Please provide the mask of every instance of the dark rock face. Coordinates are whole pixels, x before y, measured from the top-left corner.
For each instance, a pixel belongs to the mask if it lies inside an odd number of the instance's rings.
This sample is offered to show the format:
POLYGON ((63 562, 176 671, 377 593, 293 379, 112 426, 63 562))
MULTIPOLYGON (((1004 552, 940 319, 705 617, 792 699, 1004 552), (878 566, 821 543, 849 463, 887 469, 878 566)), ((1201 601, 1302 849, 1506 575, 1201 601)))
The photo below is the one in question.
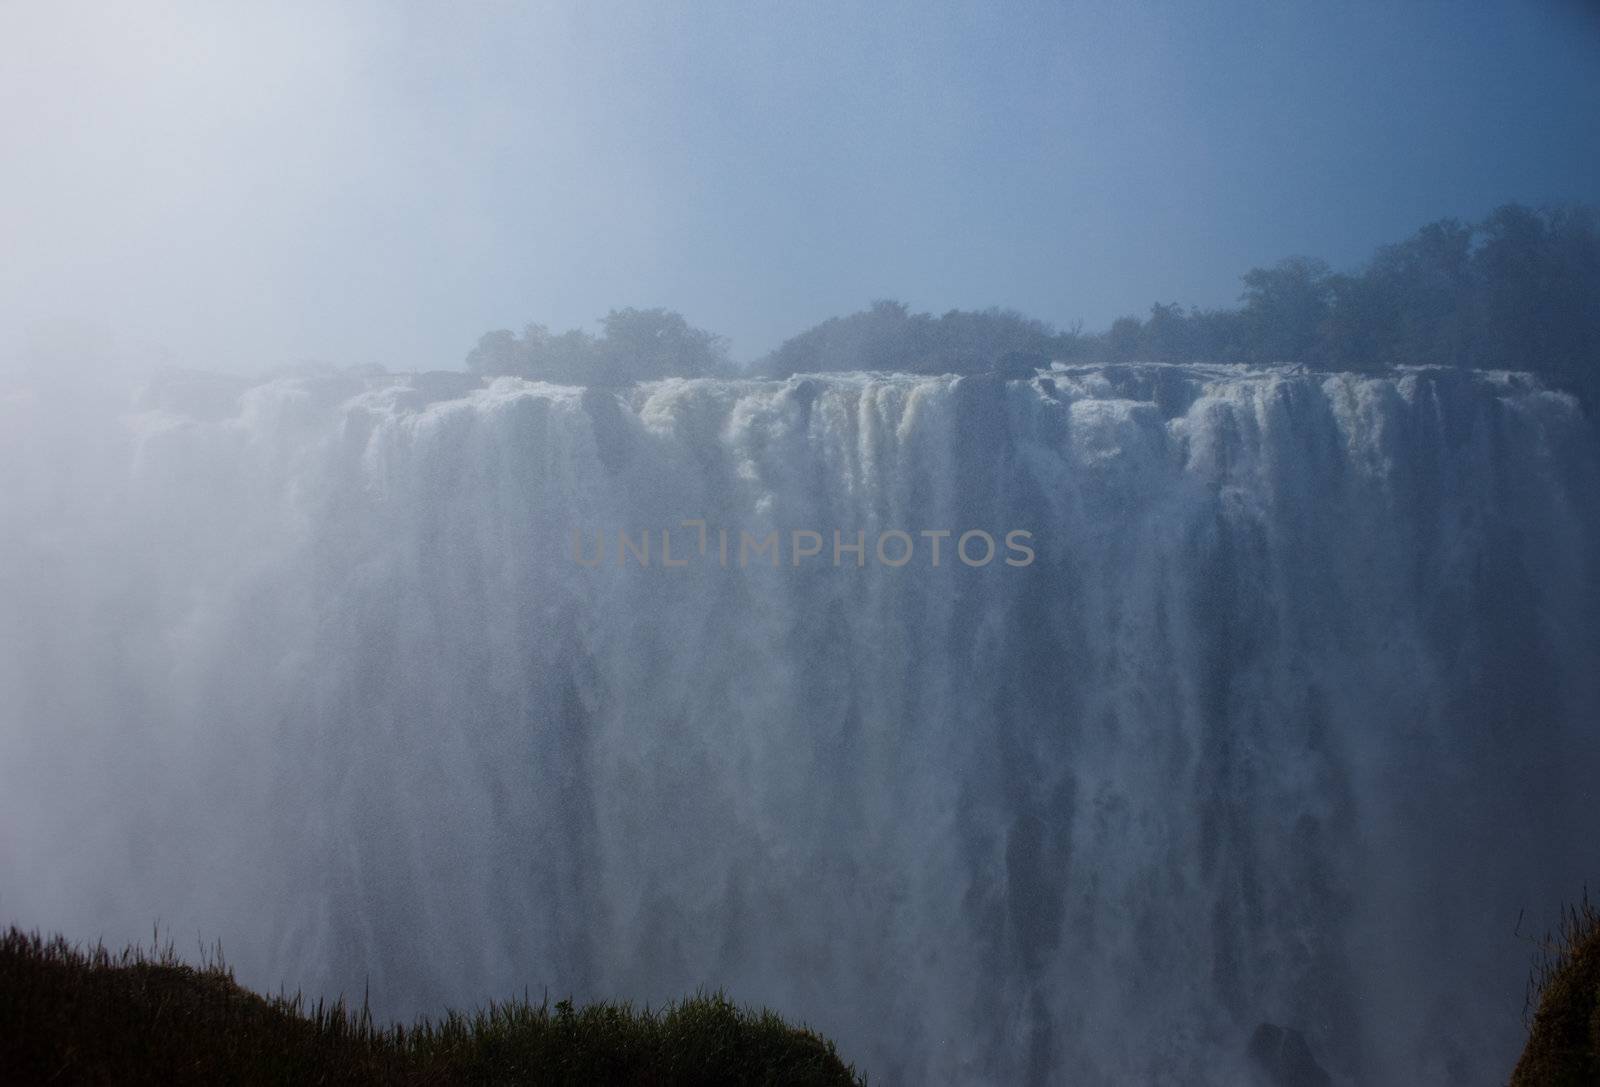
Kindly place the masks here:
POLYGON ((628 421, 624 414, 624 408, 614 392, 604 388, 591 386, 584 391, 581 402, 591 421, 598 456, 608 474, 615 476, 622 472, 632 458, 632 440, 628 421))
POLYGON ((1048 370, 1050 366, 1050 358, 1042 353, 1023 351, 1009 351, 996 360, 993 367, 993 373, 1006 380, 1030 380, 1039 370, 1048 370))
POLYGON ((1297 1030, 1263 1022, 1256 1029, 1249 1044, 1249 1056, 1263 1075, 1264 1081, 1274 1087, 1331 1087, 1332 1079, 1316 1060, 1304 1036, 1297 1030))

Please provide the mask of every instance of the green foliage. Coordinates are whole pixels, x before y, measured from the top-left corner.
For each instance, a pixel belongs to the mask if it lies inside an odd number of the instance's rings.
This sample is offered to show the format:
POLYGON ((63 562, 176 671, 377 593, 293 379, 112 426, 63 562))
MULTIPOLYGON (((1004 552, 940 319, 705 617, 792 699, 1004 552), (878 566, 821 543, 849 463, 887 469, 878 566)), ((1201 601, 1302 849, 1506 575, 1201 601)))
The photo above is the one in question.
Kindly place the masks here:
POLYGON ((833 371, 874 370, 916 373, 978 373, 1015 366, 1016 360, 1031 356, 1049 360, 1075 357, 1083 351, 1078 331, 1059 333, 1048 325, 1010 310, 950 311, 937 318, 927 313, 912 313, 904 303, 879 299, 867 309, 844 317, 832 318, 786 341, 756 366, 759 371, 772 376, 833 371))
POLYGON ((696 996, 656 1012, 627 1005, 511 1002, 407 1027, 376 1025, 367 1009, 260 996, 239 986, 218 955, 198 968, 181 963, 170 946, 157 952, 86 950, 11 929, 0 941, 0 1078, 16 1083, 210 1084, 214 1083, 463 1084, 649 1084, 852 1085, 860 1082, 826 1039, 789 1026, 772 1012, 740 1009, 719 993, 696 996))
POLYGON ((618 385, 673 376, 686 377, 722 376, 732 372, 725 338, 689 325, 682 315, 665 309, 614 309, 601 320, 602 333, 597 337, 576 329, 557 335, 541 324, 528 325, 520 338, 507 329, 486 333, 466 359, 469 371, 495 375, 512 375, 562 384, 618 385))
POLYGON ((1577 392, 1592 406, 1600 403, 1600 227, 1594 209, 1582 206, 1535 210, 1516 204, 1504 206, 1474 227, 1446 219, 1423 227, 1407 240, 1382 248, 1355 274, 1335 274, 1321 261, 1299 257, 1245 273, 1241 308, 1206 312, 1157 303, 1147 319, 1123 317, 1087 349, 1091 357, 1107 360, 1204 361, 1302 364, 1317 368, 1373 371, 1403 364, 1523 370, 1543 374, 1554 384, 1577 392))
POLYGON ((1106 336, 1102 355, 1112 361, 1130 361, 1141 354, 1143 346, 1142 328, 1138 317, 1127 316, 1115 320, 1106 336))
POLYGON ((1528 1041, 1511 1079, 1511 1087, 1587 1087, 1600 1082, 1600 913, 1586 899, 1566 913, 1556 933, 1546 937, 1530 983, 1529 1006, 1536 1004, 1528 1041))
POLYGON ((1348 334, 1334 354, 1384 365, 1405 363, 1450 366, 1469 366, 1474 282, 1474 229, 1450 218, 1422 227, 1411 239, 1381 248, 1361 275, 1346 278, 1335 300, 1334 315, 1337 324, 1366 338, 1358 341, 1348 334))
POLYGON ((1251 361, 1308 360, 1314 356, 1324 324, 1330 313, 1331 273, 1324 261, 1291 256, 1269 269, 1253 269, 1244 275, 1243 312, 1251 361))
MULTIPOLYGON (((1595 209, 1583 206, 1535 210, 1511 203, 1474 226, 1448 219, 1429 224, 1404 241, 1380 248, 1364 266, 1349 274, 1334 273, 1323 261, 1298 256, 1245 273, 1240 307, 1205 311, 1158 301, 1146 317, 1122 316, 1102 335, 1063 332, 1011 310, 951 311, 936 317, 891 300, 876 300, 865 310, 828 320, 796 335, 755 365, 765 375, 861 370, 919 373, 994 373, 1021 378, 1051 361, 1294 363, 1320 369, 1377 371, 1403 364, 1526 370, 1580 395, 1592 409, 1600 405, 1600 226, 1595 209)), ((732 373, 725 340, 668 311, 624 309, 606 315, 599 337, 577 330, 557 334, 533 324, 519 337, 506 330, 487 333, 467 359, 470 370, 575 384, 614 385, 669 376, 712 376, 732 373)))

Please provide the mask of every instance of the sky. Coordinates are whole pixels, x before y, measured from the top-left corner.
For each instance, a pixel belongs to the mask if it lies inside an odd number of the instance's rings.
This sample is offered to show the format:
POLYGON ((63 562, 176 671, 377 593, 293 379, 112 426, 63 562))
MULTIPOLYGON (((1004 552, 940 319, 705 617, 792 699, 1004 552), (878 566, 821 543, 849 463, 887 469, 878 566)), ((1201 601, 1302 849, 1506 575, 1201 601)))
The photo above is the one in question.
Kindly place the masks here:
POLYGON ((1291 2, 984 4, 711 3, 436 4, 0 3, 0 357, 31 360, 94 352, 128 364, 248 371, 309 363, 455 369, 483 331, 529 324, 587 328, 614 306, 664 306, 730 338, 735 359, 752 360, 816 321, 892 296, 925 311, 1005 305, 1057 324, 1098 329, 1157 300, 1212 307, 1236 301, 1241 272, 1292 254, 1316 255, 1343 269, 1438 217, 1479 218, 1501 203, 1600 202, 1600 14, 1578 2, 1345 4, 1291 2))

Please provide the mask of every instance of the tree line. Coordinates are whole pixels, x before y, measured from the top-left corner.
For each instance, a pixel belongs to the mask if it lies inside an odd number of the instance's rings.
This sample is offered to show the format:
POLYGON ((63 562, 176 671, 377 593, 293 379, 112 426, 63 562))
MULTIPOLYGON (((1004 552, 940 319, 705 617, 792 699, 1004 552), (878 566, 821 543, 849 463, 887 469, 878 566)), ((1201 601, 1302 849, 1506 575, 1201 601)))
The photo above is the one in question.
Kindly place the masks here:
POLYGON ((599 336, 577 329, 555 334, 542 324, 528 324, 520 336, 507 329, 486 333, 466 358, 467 369, 479 373, 516 376, 562 384, 617 385, 672 376, 690 377, 731 376, 738 371, 729 358, 727 338, 690 325, 681 314, 660 308, 642 309, 628 308, 610 311, 600 322, 599 336))
MULTIPOLYGON (((1311 368, 1376 372, 1404 364, 1533 371, 1600 404, 1600 215, 1584 204, 1538 209, 1509 203, 1476 224, 1447 219, 1426 225, 1403 241, 1383 247, 1353 272, 1336 272, 1320 259, 1294 257, 1244 273, 1239 305, 1209 310, 1156 301, 1145 316, 1122 316, 1102 333, 1060 329, 1011 310, 950 311, 938 317, 886 299, 853 314, 829 319, 790 338, 751 367, 762 375, 854 370, 1025 374, 1050 362, 1218 362, 1303 365, 1311 368)), ((612 384, 670 376, 716 376, 736 373, 724 339, 667 310, 623 309, 606 315, 598 337, 578 330, 557 334, 533 324, 519 337, 506 330, 486 334, 466 360, 472 370, 575 383, 612 384)))

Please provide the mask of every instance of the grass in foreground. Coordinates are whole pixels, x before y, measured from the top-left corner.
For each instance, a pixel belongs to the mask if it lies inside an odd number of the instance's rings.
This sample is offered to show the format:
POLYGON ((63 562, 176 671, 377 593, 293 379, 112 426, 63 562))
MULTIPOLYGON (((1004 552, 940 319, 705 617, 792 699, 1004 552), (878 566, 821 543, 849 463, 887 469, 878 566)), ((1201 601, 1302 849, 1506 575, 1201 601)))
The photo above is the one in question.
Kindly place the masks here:
POLYGON ((515 1001, 408 1027, 376 1025, 365 1009, 261 996, 238 985, 220 958, 197 968, 183 963, 169 946, 162 951, 79 949, 58 937, 48 941, 12 928, 0 940, 0 1078, 8 1083, 555 1084, 855 1085, 863 1082, 839 1058, 832 1043, 807 1030, 789 1027, 775 1013, 738 1008, 720 993, 693 997, 658 1011, 637 1011, 627 1004, 539 1005, 515 1001))
POLYGON ((1526 1047, 1512 1075, 1511 1087, 1592 1087, 1600 1082, 1600 912, 1585 897, 1579 906, 1570 909, 1553 937, 1546 937, 1544 955, 1530 980, 1529 1007, 1537 1002, 1526 1047))

